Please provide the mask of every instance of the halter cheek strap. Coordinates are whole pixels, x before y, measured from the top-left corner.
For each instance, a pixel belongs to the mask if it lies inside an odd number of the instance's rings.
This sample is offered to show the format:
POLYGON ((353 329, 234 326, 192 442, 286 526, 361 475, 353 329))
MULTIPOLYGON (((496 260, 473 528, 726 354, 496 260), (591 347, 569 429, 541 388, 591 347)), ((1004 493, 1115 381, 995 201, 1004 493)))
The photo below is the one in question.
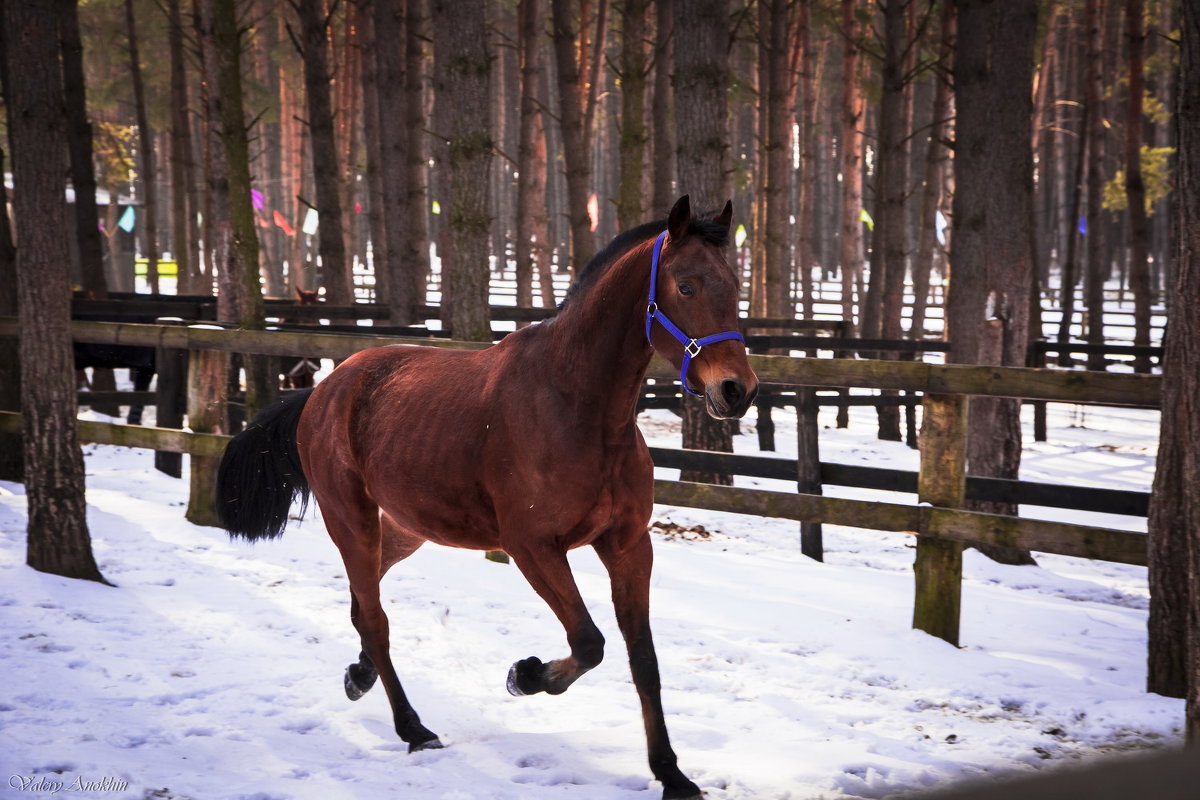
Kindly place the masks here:
POLYGON ((684 353, 681 366, 680 381, 686 392, 698 397, 703 395, 694 391, 688 386, 687 373, 691 360, 699 354, 704 346, 727 340, 735 340, 744 341, 742 334, 736 331, 727 331, 695 339, 688 336, 659 309, 656 302, 657 276, 661 250, 669 232, 665 231, 658 236, 653 247, 649 299, 646 313, 645 328, 647 342, 652 346, 651 332, 654 321, 658 321, 667 332, 683 345, 684 353))

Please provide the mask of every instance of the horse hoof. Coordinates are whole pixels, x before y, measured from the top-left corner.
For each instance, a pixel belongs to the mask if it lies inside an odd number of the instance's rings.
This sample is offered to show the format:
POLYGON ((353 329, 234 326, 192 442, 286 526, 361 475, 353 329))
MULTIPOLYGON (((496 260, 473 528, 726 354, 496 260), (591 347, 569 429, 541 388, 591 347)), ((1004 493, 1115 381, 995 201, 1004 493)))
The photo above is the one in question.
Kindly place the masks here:
POLYGON ((376 676, 363 669, 361 665, 356 663, 347 667, 344 677, 344 685, 346 694, 349 700, 356 701, 362 697, 374 684, 376 676))
POLYGON ((413 753, 421 751, 430 750, 444 749, 445 745, 435 736, 434 738, 418 743, 409 744, 408 752, 413 753))
POLYGON ((703 800, 703 794, 697 786, 689 781, 686 785, 664 790, 663 800, 703 800))
POLYGON ((344 684, 345 692, 349 700, 356 701, 360 699, 366 692, 356 684, 352 678, 348 669, 347 670, 344 677, 344 684))
POLYGON ((542 661, 536 657, 530 657, 513 664, 509 671, 506 684, 509 693, 514 696, 523 696, 533 694, 541 691, 540 680, 544 665, 542 661))

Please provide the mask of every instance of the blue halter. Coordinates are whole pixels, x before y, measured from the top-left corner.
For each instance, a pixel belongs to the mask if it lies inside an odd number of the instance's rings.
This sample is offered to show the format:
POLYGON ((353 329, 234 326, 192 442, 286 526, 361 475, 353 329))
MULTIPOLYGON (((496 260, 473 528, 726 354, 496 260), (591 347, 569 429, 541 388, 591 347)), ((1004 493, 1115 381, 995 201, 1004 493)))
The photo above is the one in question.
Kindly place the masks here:
POLYGON ((727 340, 735 340, 744 341, 742 334, 736 331, 728 331, 695 339, 688 336, 659 309, 656 303, 657 276, 661 250, 668 233, 664 231, 656 240, 653 248, 649 295, 645 327, 647 342, 651 344, 651 329, 655 319, 683 346, 684 352, 680 376, 681 383, 686 392, 698 397, 703 396, 688 386, 687 373, 690 361, 698 355, 704 346, 727 340))

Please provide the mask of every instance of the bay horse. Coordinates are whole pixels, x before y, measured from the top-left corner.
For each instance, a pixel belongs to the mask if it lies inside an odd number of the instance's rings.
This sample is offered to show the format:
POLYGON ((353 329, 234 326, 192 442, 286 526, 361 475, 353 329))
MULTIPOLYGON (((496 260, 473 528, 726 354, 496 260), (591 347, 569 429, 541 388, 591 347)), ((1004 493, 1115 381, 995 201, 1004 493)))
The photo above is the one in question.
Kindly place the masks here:
POLYGON ((232 535, 254 540, 281 536, 294 498, 314 493, 329 533, 344 559, 351 595, 351 619, 361 638, 362 652, 343 677, 347 695, 355 701, 380 677, 392 706, 396 731, 411 751, 443 747, 409 704, 390 657, 388 621, 380 600, 379 582, 388 569, 428 542, 462 548, 505 551, 563 624, 571 654, 548 662, 529 656, 510 667, 506 686, 513 695, 559 694, 601 661, 605 640, 586 609, 568 564, 567 550, 592 545, 610 575, 612 598, 643 712, 650 769, 664 787, 664 798, 700 798, 700 789, 681 772, 664 723, 659 671, 648 618, 652 549, 648 526, 653 506, 653 464, 636 422, 636 402, 654 349, 679 368, 686 391, 704 396, 708 412, 716 418, 740 418, 753 402, 758 383, 737 330, 739 282, 724 253, 732 214, 731 202, 713 218, 694 218, 686 194, 675 203, 667 221, 639 226, 616 237, 584 270, 554 319, 516 331, 488 349, 462 352, 408 344, 366 349, 347 359, 314 389, 279 401, 230 442, 220 465, 217 495, 222 524, 232 535))

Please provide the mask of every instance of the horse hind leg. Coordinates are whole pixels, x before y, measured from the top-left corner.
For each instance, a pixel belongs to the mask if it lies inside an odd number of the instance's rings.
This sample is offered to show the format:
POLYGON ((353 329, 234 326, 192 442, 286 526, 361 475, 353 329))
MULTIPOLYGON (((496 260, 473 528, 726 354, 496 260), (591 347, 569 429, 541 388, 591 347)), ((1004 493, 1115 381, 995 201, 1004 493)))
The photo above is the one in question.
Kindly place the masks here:
MULTIPOLYGON (((352 701, 357 701, 373 687, 378 677, 378 673, 370 657, 365 650, 361 650, 357 661, 347 666, 344 677, 344 687, 347 697, 352 701)), ((352 620, 356 620, 358 616, 358 601, 352 594, 352 608, 351 612, 352 620)))
POLYGON ((423 541, 402 533, 375 509, 370 508, 364 497, 358 514, 365 536, 355 537, 355 527, 345 525, 343 519, 322 509, 332 537, 342 553, 351 589, 351 619, 361 638, 362 648, 358 661, 347 668, 343 685, 350 700, 358 699, 380 678, 392 708, 396 733, 409 745, 409 752, 443 747, 437 735, 424 726, 407 698, 390 657, 389 623, 380 601, 379 582, 390 566, 415 551, 423 541))

